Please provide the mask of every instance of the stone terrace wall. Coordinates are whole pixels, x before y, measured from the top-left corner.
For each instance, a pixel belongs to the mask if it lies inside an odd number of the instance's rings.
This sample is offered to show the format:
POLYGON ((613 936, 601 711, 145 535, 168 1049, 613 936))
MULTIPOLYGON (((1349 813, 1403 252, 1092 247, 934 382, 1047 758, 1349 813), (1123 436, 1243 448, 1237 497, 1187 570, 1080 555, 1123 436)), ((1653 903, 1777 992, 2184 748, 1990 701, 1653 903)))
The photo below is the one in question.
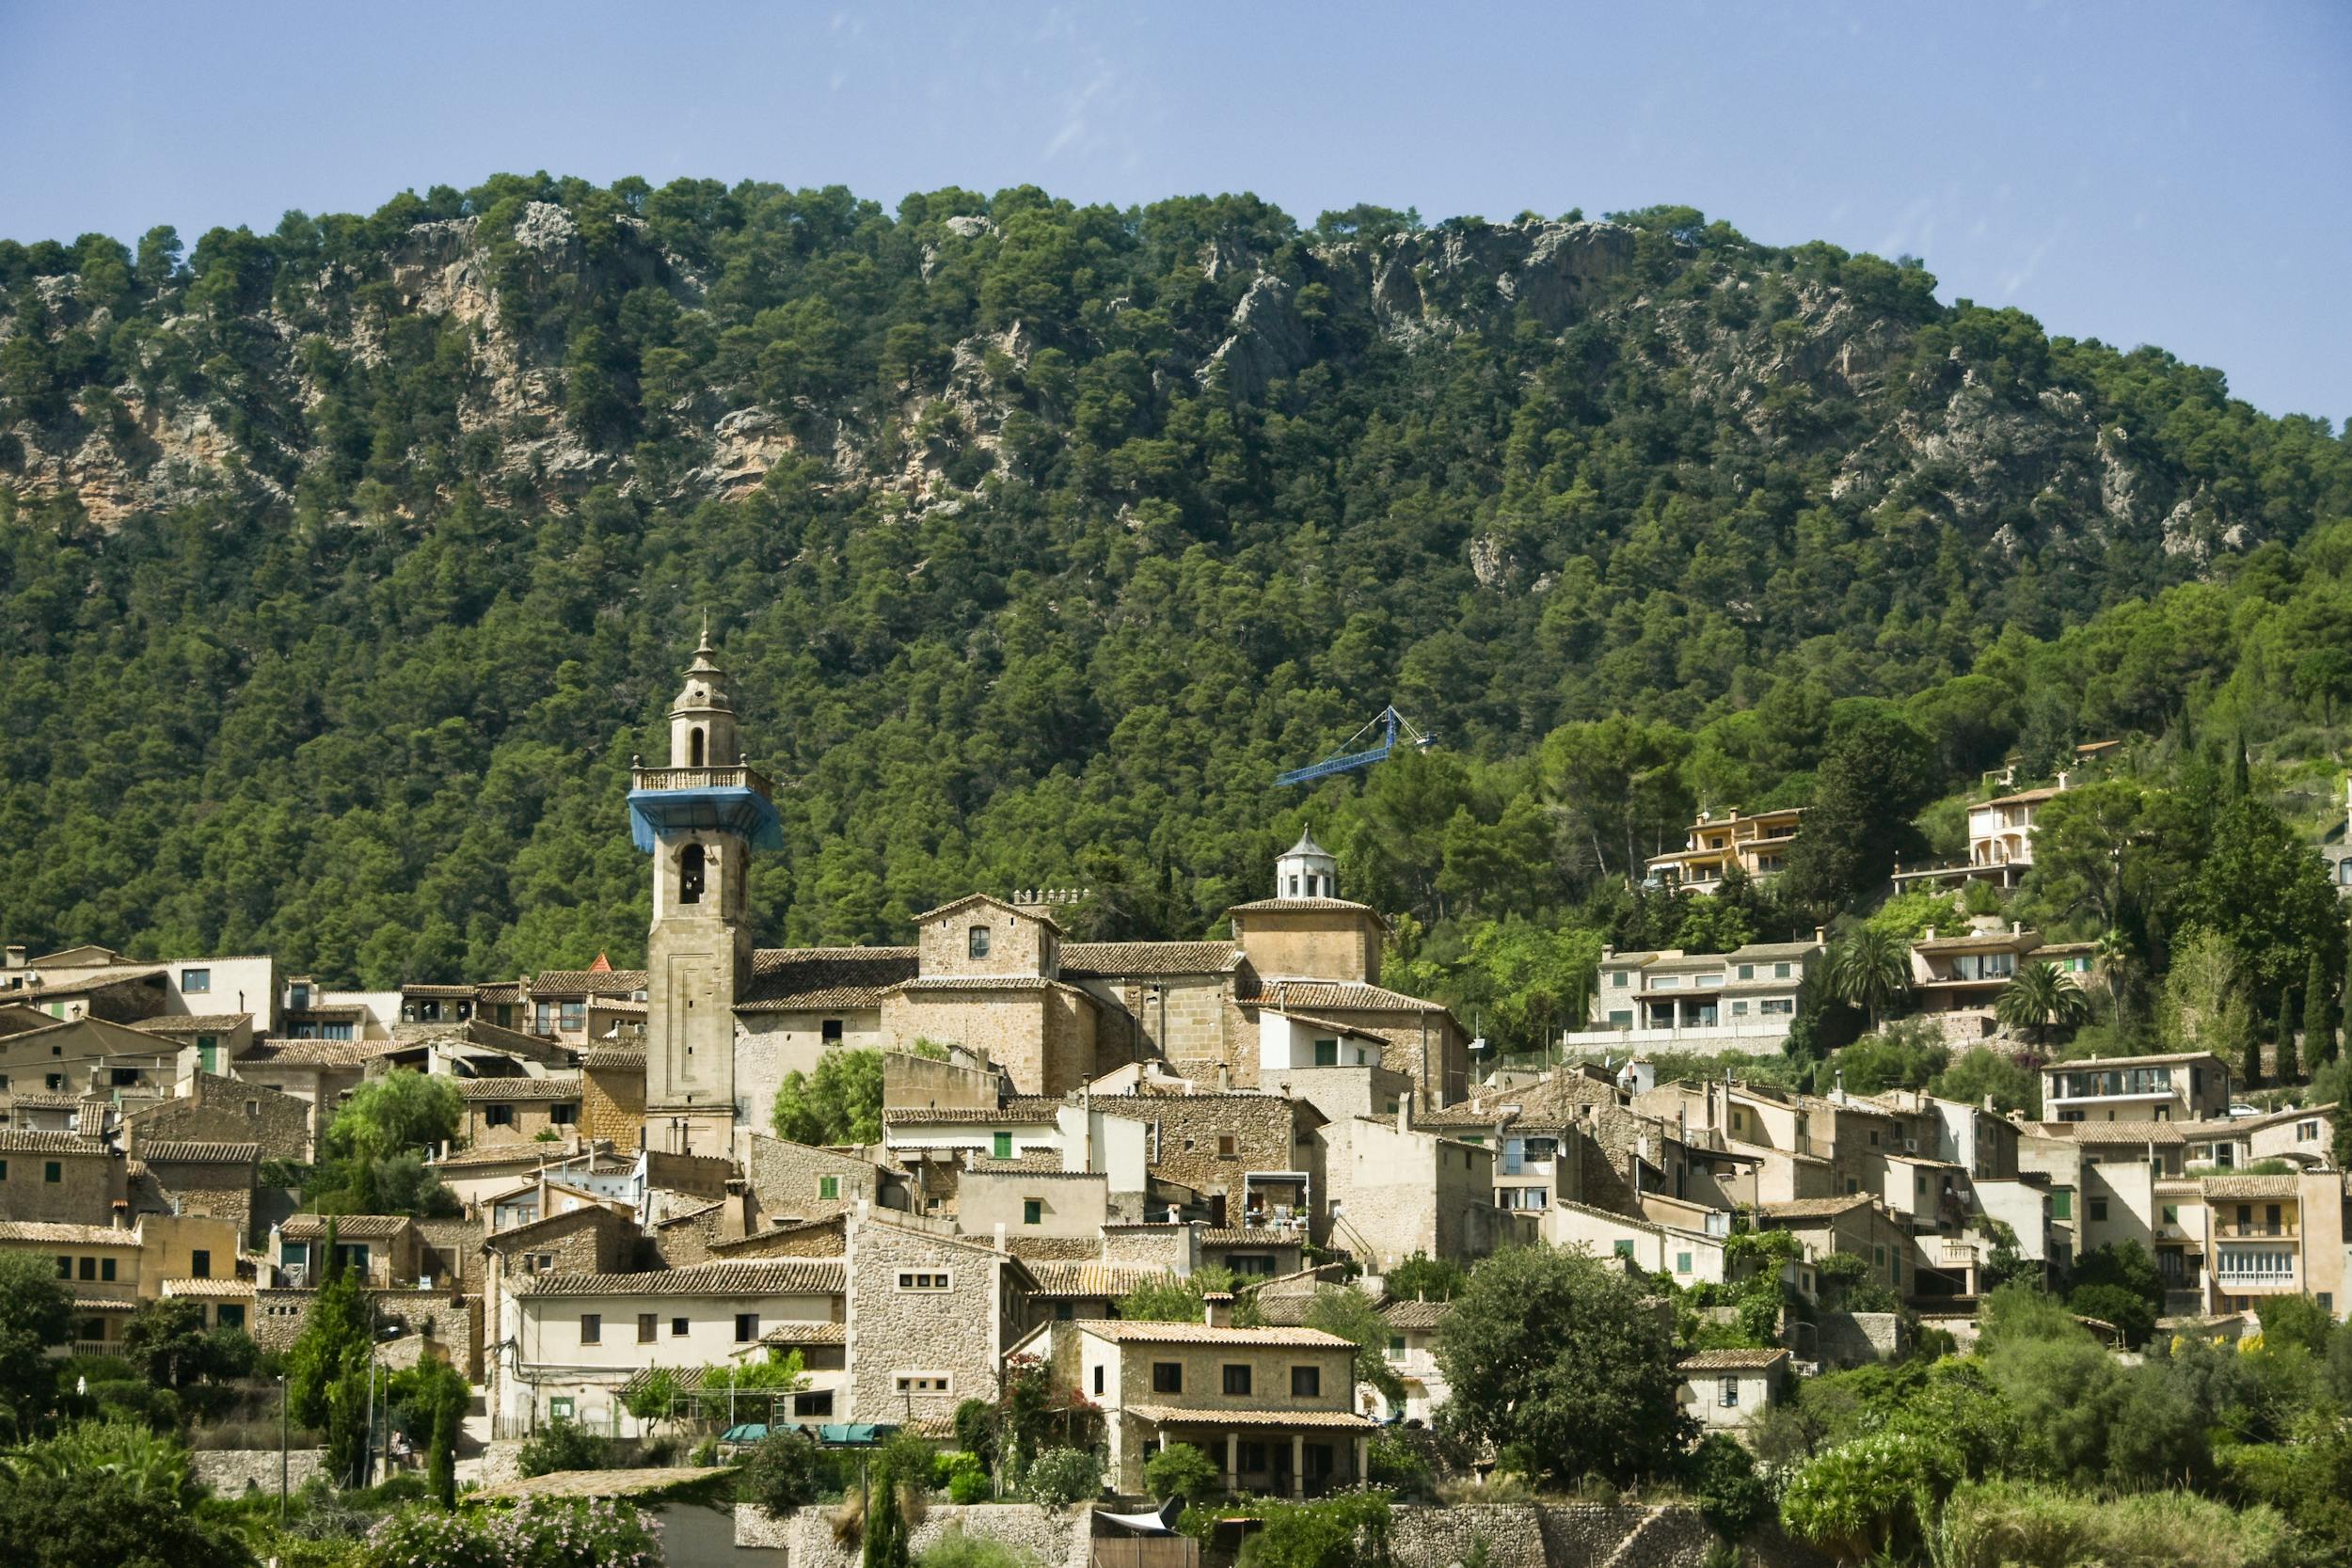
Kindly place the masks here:
MULTIPOLYGON (((1523 1503, 1454 1507, 1398 1507, 1393 1513, 1392 1551, 1397 1568, 1454 1568, 1483 1540, 1491 1568, 1701 1568, 1713 1536, 1692 1507, 1678 1504, 1663 1506, 1523 1503)), ((1025 1503, 931 1508, 913 1533, 912 1547, 918 1556, 953 1528, 1014 1547, 1048 1568, 1085 1568, 1090 1555, 1089 1513, 1083 1508, 1058 1513, 1025 1503)), ((740 1547, 784 1547, 792 1568, 856 1568, 859 1552, 835 1541, 832 1526, 834 1507, 821 1505, 777 1516, 753 1505, 738 1505, 734 1541, 740 1547)), ((1775 1534, 1748 1544, 1748 1560, 1776 1568, 1826 1568, 1826 1561, 1775 1534)))
MULTIPOLYGON (((271 1449, 197 1449, 192 1456, 196 1478, 222 1497, 234 1498, 253 1488, 274 1496, 280 1479, 279 1451, 271 1449)), ((310 1477, 325 1470, 326 1449, 305 1448, 290 1449, 286 1456, 286 1478, 289 1490, 299 1490, 310 1477)))
MULTIPOLYGON (((985 1504, 965 1506, 932 1505, 912 1533, 910 1546, 916 1557, 935 1545, 954 1527, 974 1538, 997 1542, 1025 1554, 1046 1568, 1086 1568, 1090 1559, 1089 1512, 1084 1508, 1055 1512, 1033 1504, 985 1504)), ((749 1503, 736 1506, 735 1544, 739 1547, 784 1547, 791 1568, 856 1568, 861 1560, 858 1548, 836 1542, 833 1528, 834 1505, 819 1505, 778 1516, 749 1503)))

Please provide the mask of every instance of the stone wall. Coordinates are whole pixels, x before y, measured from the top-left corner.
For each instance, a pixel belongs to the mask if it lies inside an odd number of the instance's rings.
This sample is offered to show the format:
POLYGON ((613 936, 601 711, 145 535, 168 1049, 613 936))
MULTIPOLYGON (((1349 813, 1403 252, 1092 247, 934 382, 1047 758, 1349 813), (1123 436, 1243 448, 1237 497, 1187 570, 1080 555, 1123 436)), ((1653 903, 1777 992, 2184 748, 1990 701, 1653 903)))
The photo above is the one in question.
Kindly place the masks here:
POLYGON ((1813 1355, 1831 1367, 1851 1367, 1898 1359, 1908 1346, 1901 1319, 1895 1313, 1820 1312, 1815 1326, 1813 1355))
POLYGON ((609 1139, 617 1149, 632 1149, 638 1146, 643 1132, 644 1106, 644 1072, 643 1065, 582 1068, 580 1133, 587 1139, 609 1139))
POLYGON ((310 1129, 310 1103, 273 1088, 215 1074, 198 1072, 187 1094, 126 1116, 127 1149, 136 1157, 139 1144, 149 1141, 257 1143, 260 1159, 303 1160, 308 1150, 310 1129))
POLYGON ((1157 1157, 1151 1164, 1152 1175, 1187 1186, 1206 1196, 1225 1195, 1231 1201, 1228 1224, 1239 1224, 1245 1173, 1311 1168, 1315 1156, 1314 1146, 1295 1143, 1299 1116, 1313 1119, 1311 1109, 1276 1095, 1253 1092, 1097 1096, 1090 1101, 1093 1110, 1158 1126, 1157 1157), (1232 1138, 1232 1151, 1226 1154, 1221 1139, 1232 1138))
MULTIPOLYGON (((1483 1541, 1491 1568, 1701 1568, 1712 1536, 1694 1510, 1685 1505, 1523 1504, 1442 1508, 1400 1506, 1393 1511, 1392 1550, 1397 1568, 1453 1568, 1483 1541)), ((1061 1513, 1025 1503, 961 1507, 933 1505, 912 1533, 911 1547, 918 1557, 953 1530, 1009 1545, 1047 1568, 1084 1568, 1090 1557, 1090 1516, 1084 1507, 1061 1513)), ((858 1548, 834 1540, 832 1506, 818 1506, 778 1515, 746 1503, 736 1508, 734 1539, 737 1547, 783 1549, 792 1568, 856 1568, 858 1548)), ((1747 1544, 1748 1560, 1783 1568, 1825 1568, 1826 1560, 1775 1535, 1747 1544)))
POLYGON ((62 1134, 26 1132, 11 1136, 0 1129, 0 1159, 8 1164, 7 1180, 0 1181, 0 1220, 104 1225, 114 1200, 127 1196, 128 1187, 124 1160, 99 1144, 76 1139, 69 1143, 62 1134), (59 1180, 46 1180, 46 1165, 57 1164, 59 1180))
POLYGON ((748 1137, 747 1178, 763 1212, 814 1219, 844 1209, 858 1201, 875 1201, 877 1195, 878 1167, 869 1160, 845 1150, 810 1146, 755 1132, 748 1137), (835 1180, 833 1196, 824 1196, 823 1183, 828 1177, 835 1180))
MULTIPOLYGON (((1090 1518, 1089 1510, 1054 1511, 1031 1504, 983 1504, 965 1506, 932 1505, 911 1533, 910 1549, 918 1557, 956 1529, 975 1539, 1001 1543, 1047 1568, 1085 1568, 1090 1559, 1090 1518)), ((735 1543, 738 1547, 783 1548, 791 1568, 857 1568, 860 1548, 836 1542, 833 1528, 834 1507, 817 1506, 778 1515, 750 1504, 736 1506, 735 1543)))
MULTIPOLYGON (((222 1497, 234 1498, 253 1489, 274 1496, 280 1483, 280 1454, 277 1449, 197 1449, 191 1457, 197 1479, 222 1497)), ((325 1449, 300 1448, 289 1449, 285 1456, 285 1477, 289 1491, 299 1491, 312 1476, 324 1472, 326 1457, 325 1449)))

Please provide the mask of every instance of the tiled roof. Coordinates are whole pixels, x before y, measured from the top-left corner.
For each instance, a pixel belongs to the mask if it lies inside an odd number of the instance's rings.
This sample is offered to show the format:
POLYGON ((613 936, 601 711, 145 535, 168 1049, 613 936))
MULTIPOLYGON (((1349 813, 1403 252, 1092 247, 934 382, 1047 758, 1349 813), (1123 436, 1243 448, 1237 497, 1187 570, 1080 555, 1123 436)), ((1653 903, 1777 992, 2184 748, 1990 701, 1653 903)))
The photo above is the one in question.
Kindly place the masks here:
POLYGON ((973 974, 917 977, 901 982, 897 990, 918 991, 1001 990, 1011 991, 1030 991, 1073 988, 1062 987, 1061 983, 1040 975, 973 974))
POLYGON ((491 1144, 454 1152, 429 1163, 437 1169, 475 1165, 497 1165, 514 1164, 533 1165, 548 1164, 577 1157, 580 1151, 562 1145, 550 1145, 526 1141, 507 1144, 491 1144))
POLYGON ((236 1059, 239 1072, 273 1066, 290 1068, 358 1068, 378 1056, 406 1049, 405 1042, 394 1038, 341 1040, 277 1037, 259 1042, 236 1059))
POLYGON ((1161 974, 1198 975, 1225 974, 1238 967, 1243 956, 1240 947, 1228 942, 1200 941, 1196 942, 1133 942, 1064 943, 1060 950, 1060 970, 1065 977, 1084 976, 1107 978, 1161 974))
POLYGON ((168 1034, 228 1033, 249 1022, 251 1014, 244 1013, 163 1016, 134 1022, 129 1027, 142 1032, 168 1034))
POLYGON ((469 984, 440 984, 410 983, 400 988, 402 996, 427 999, 473 999, 477 988, 469 984))
POLYGON ((1173 1269, 1150 1265, 1039 1259, 1028 1259, 1027 1266, 1038 1282, 1036 1295, 1052 1298, 1119 1298, 1144 1285, 1174 1281, 1173 1269))
MULTIPOLYGON (((1972 932, 1952 936, 1920 940, 1913 943, 1914 951, 1940 953, 1987 949, 1996 950, 2012 947, 2028 950, 2039 945, 2041 933, 2033 929, 2018 932, 2002 931, 1972 932)), ((1995 977, 1985 977, 1987 984, 1995 977)))
POLYGON ((546 1274, 519 1281, 513 1288, 516 1294, 531 1296, 652 1295, 677 1296, 703 1295, 745 1297, 799 1294, 839 1294, 845 1290, 846 1263, 838 1259, 778 1259, 707 1263, 668 1270, 607 1274, 546 1274))
POLYGON ((139 1139, 136 1144, 135 1156, 148 1163, 228 1164, 252 1163, 259 1158, 259 1144, 252 1142, 226 1142, 139 1139))
POLYGON ((2143 1147, 2178 1147, 2185 1141, 2181 1126, 2168 1121, 2144 1121, 2078 1122, 2044 1122, 2034 1125, 2033 1131, 2045 1137, 2085 1145, 2143 1147))
POLYGON ((533 999, 572 995, 625 995, 647 989, 648 972, 641 970, 545 972, 531 977, 530 988, 533 999))
POLYGON ((2220 1059, 2215 1053, 2203 1051, 2126 1056, 2089 1057, 2043 1063, 2039 1070, 2044 1074, 2084 1070, 2103 1070, 2128 1067, 2191 1063, 2220 1059))
POLYGON ((505 1077, 456 1080, 460 1098, 469 1101, 562 1101, 577 1100, 580 1093, 580 1081, 576 1075, 567 1074, 541 1077, 505 1077))
POLYGON ((804 1321, 787 1321, 768 1329, 760 1338, 763 1344, 777 1346, 846 1345, 847 1324, 842 1323, 804 1321))
POLYGON ((522 999, 523 986, 516 982, 484 984, 477 989, 477 1001, 489 1004, 518 1004, 522 999))
POLYGON ((739 1012, 879 1008, 882 991, 917 975, 917 949, 912 946, 871 947, 828 947, 760 950, 755 954, 752 981, 736 1004, 739 1012))
POLYGON ((1058 930, 1059 923, 1047 908, 1037 905, 1023 905, 981 892, 973 892, 922 912, 914 917, 917 924, 923 924, 976 903, 982 903, 1031 919, 1058 930))
POLYGON ((1352 1342, 1342 1337, 1305 1327, 1217 1327, 1196 1322, 1156 1322, 1135 1320, 1086 1320, 1078 1324, 1083 1332, 1114 1341, 1146 1343, 1186 1343, 1231 1346, 1237 1348, 1352 1348, 1352 1342))
POLYGON ((135 1249, 140 1245, 139 1240, 132 1231, 104 1226, 29 1221, 0 1221, 0 1242, 57 1243, 87 1246, 118 1246, 135 1249))
POLYGON ((1014 1158, 1005 1159, 976 1155, 969 1160, 968 1168, 972 1173, 1015 1175, 1026 1178, 1048 1177, 1071 1177, 1106 1180, 1105 1173, 1091 1171, 1066 1171, 1063 1166, 1061 1154, 1056 1148, 1033 1149, 1014 1158))
POLYGON ((1344 1411, 1306 1409, 1293 1410, 1238 1410, 1227 1408, 1138 1404, 1125 1406, 1127 1413, 1161 1424, 1195 1424, 1216 1426, 1374 1430, 1377 1425, 1366 1417, 1344 1411))
POLYGON ((167 1297, 187 1297, 210 1299, 250 1299, 255 1293, 256 1286, 254 1280, 234 1278, 166 1278, 162 1283, 162 1294, 167 1297))
POLYGON ((83 1103, 83 1096, 71 1093, 35 1090, 31 1091, 18 1091, 5 1096, 6 1102, 15 1108, 40 1110, 78 1110, 83 1103))
POLYGON ((1407 1331, 1432 1331, 1439 1328, 1453 1311, 1454 1304, 1449 1301, 1406 1300, 1392 1302, 1382 1309, 1381 1316, 1392 1328, 1407 1331))
POLYGON ((138 1305, 135 1301, 113 1297, 92 1297, 75 1296, 72 1305, 76 1310, 86 1312, 110 1313, 117 1312, 128 1313, 136 1311, 138 1305))
POLYGON ((1275 897, 1248 902, 1230 907, 1228 913, 1343 911, 1369 914, 1386 929, 1388 922, 1369 906, 1348 900, 1314 897, 1275 897))
POLYGON ((1258 997, 1282 1010, 1446 1013, 1445 1006, 1369 984, 1303 980, 1274 980, 1263 985, 1258 997))
POLYGON ((1733 1348, 1701 1351, 1677 1362, 1677 1370, 1686 1372, 1698 1372, 1768 1370, 1788 1360, 1791 1353, 1785 1348, 1775 1347, 1771 1349, 1733 1348))
POLYGON ((2296 1197, 2299 1192, 2298 1179, 2291 1175, 2241 1175, 2237 1176, 2217 1176, 2204 1179, 2202 1188, 2207 1198, 2240 1199, 2296 1197))
POLYGON ((297 1240, 323 1237, 331 1220, 339 1240, 369 1240, 390 1239, 414 1222, 406 1215, 347 1214, 331 1216, 307 1213, 290 1216, 279 1225, 280 1236, 297 1240))
POLYGON ((1052 1124, 1064 1101, 1036 1097, 1013 1097, 996 1108, 884 1107, 882 1114, 884 1124, 908 1126, 979 1124, 984 1125, 1030 1125, 1052 1124))
POLYGON ((1305 1240, 1303 1233, 1273 1227, 1205 1227, 1200 1233, 1200 1244, 1205 1247, 1276 1246, 1299 1246, 1305 1240))
POLYGON ((1760 1212, 1768 1218, 1802 1218, 1827 1217, 1841 1214, 1858 1207, 1867 1207, 1873 1201, 1867 1195, 1857 1194, 1835 1197, 1795 1199, 1759 1204, 1760 1212))
POLYGON ((647 1065, 647 1049, 642 1044, 627 1046, 610 1044, 590 1046, 580 1054, 582 1068, 599 1070, 643 1071, 647 1065))
POLYGON ((71 1132, 36 1131, 0 1127, 0 1153, 46 1154, 107 1157, 111 1152, 105 1144, 71 1132))

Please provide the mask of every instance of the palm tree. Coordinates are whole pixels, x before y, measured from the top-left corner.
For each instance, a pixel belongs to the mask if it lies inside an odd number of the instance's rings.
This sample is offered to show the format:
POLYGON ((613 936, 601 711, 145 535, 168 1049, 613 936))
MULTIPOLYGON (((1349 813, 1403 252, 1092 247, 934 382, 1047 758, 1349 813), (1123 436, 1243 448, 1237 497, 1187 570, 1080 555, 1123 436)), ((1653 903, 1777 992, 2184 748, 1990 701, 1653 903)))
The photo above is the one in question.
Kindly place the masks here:
POLYGON ((2075 1026, 2088 1020, 2090 1003, 2078 984, 2047 962, 2030 962, 2018 970, 1994 1002, 1994 1016, 2006 1027, 2029 1031, 2037 1047, 2042 1043, 2043 1031, 2050 1026, 2075 1026))
POLYGON ((1908 991, 1910 970, 1907 944, 1890 932, 1864 925, 1837 942, 1829 955, 1825 976, 1830 995, 1842 1002, 1866 1009, 1872 1032, 1878 1031, 1884 1013, 1908 991))

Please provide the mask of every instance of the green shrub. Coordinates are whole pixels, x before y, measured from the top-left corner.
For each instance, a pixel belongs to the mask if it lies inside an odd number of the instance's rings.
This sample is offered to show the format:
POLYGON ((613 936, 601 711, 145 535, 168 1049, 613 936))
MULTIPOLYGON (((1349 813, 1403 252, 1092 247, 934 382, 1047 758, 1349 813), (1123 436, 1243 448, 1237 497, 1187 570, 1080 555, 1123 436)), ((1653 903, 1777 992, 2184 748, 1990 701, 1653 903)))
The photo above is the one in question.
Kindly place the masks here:
POLYGON ((915 1560, 920 1568, 1036 1568, 1036 1559, 1001 1542, 970 1536, 959 1526, 950 1526, 931 1547, 916 1555, 915 1560))
POLYGON ((1756 1475, 1749 1452, 1731 1437, 1718 1432, 1705 1436, 1692 1451, 1689 1464, 1689 1484, 1702 1515, 1720 1537, 1734 1542, 1747 1539, 1773 1512, 1773 1498, 1769 1485, 1756 1475))
POLYGON ((1033 1499, 1048 1506, 1067 1506, 1096 1496, 1101 1489, 1102 1466, 1094 1454, 1087 1450, 1057 1447, 1041 1451, 1028 1468, 1025 1481, 1033 1499))
POLYGON ((564 1418, 555 1418, 532 1433, 523 1443, 517 1454, 517 1465, 522 1476, 531 1477, 559 1472, 610 1468, 612 1452, 610 1441, 564 1418))
POLYGON ((737 1480, 737 1498, 780 1514, 815 1502, 828 1491, 833 1470, 824 1453, 816 1443, 797 1430, 775 1431, 754 1447, 745 1457, 737 1480))
POLYGON ((2318 1560, 2303 1556, 2276 1512, 2260 1505, 2239 1510, 2178 1490, 2135 1494, 2108 1500, 2042 1485, 1996 1482, 1960 1488, 1946 1508, 1936 1556, 1939 1568, 2077 1568, 2084 1564, 2160 1568, 2266 1568, 2318 1560))
POLYGON ((993 1490, 987 1466, 978 1454, 964 1450, 950 1450, 937 1454, 934 1464, 934 1484, 944 1486, 953 1503, 966 1505, 990 1500, 993 1490))
POLYGON ((1218 1495, 1224 1490, 1222 1468, 1206 1451, 1191 1444, 1170 1443, 1145 1462, 1144 1476, 1147 1487, 1156 1497, 1182 1498, 1188 1506, 1218 1495))
POLYGON ((1917 1538, 1933 1507, 1959 1477, 1958 1457, 1942 1445, 1910 1434, 1883 1433, 1852 1441, 1820 1454, 1799 1470, 1782 1498, 1782 1513, 1788 1528, 1803 1540, 1836 1552, 1849 1560, 1861 1560, 1917 1538))
POLYGON ((450 1513, 430 1506, 407 1509, 384 1520, 368 1535, 369 1562, 410 1568, 491 1568, 495 1565, 528 1564, 530 1568, 612 1568, 660 1564, 663 1559, 651 1517, 629 1502, 602 1500, 587 1502, 534 1497, 512 1509, 476 1508, 450 1513))

